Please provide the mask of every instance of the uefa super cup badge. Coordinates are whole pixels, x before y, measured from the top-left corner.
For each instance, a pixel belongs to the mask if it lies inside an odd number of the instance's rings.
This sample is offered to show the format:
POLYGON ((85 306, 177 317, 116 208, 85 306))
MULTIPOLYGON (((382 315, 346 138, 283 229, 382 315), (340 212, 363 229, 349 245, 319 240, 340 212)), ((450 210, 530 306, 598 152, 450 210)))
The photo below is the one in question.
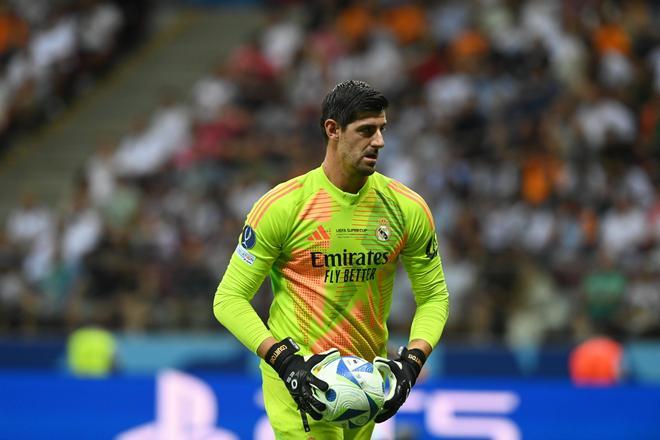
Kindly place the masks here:
POLYGON ((380 225, 377 227, 376 232, 376 236, 379 241, 386 241, 390 238, 389 222, 387 219, 383 218, 379 220, 380 225))

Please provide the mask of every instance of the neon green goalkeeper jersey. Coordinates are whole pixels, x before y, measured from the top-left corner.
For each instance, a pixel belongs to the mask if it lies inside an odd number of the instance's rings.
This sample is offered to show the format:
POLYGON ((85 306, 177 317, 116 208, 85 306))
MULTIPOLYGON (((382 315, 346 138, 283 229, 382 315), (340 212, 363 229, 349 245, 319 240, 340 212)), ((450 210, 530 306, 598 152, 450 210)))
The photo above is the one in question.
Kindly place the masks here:
POLYGON ((320 167, 303 175, 278 185, 257 201, 248 215, 237 246, 215 295, 214 312, 218 320, 253 352, 269 335, 279 340, 289 336, 300 345, 302 354, 321 352, 335 346, 344 355, 356 355, 371 361, 377 355, 386 355, 387 327, 397 261, 401 258, 410 278, 417 306, 409 339, 422 339, 434 346, 440 338, 448 313, 448 294, 439 255, 433 217, 424 199, 404 185, 379 173, 372 174, 357 194, 347 193, 334 186, 320 167), (268 273, 274 295, 266 327, 249 303, 268 273))

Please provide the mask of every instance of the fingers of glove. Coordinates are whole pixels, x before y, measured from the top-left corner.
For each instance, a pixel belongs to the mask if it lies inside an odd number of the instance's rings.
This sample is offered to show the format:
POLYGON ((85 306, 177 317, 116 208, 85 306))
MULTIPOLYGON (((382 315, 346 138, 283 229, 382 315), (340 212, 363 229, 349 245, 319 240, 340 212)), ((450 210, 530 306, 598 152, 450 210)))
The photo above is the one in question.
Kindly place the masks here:
POLYGON ((312 410, 317 412, 321 412, 325 411, 326 407, 327 406, 323 403, 319 401, 314 398, 310 398, 308 402, 309 406, 312 410))
POLYGON ((319 420, 322 415, 323 410, 325 409, 325 405, 317 401, 314 405, 311 401, 301 401, 298 406, 298 408, 306 413, 310 414, 315 420, 319 420), (315 406, 316 404, 321 405, 324 409, 316 408, 315 406))
POLYGON ((376 366, 378 365, 382 365, 386 366, 391 369, 394 363, 392 360, 382 357, 378 356, 376 357, 375 357, 372 363, 376 366))
POLYGON ((326 409, 326 405, 314 397, 311 389, 309 386, 305 386, 302 390, 301 396, 301 400, 306 408, 318 412, 322 412, 326 409))
POLYGON ((318 421, 322 419, 322 414, 319 413, 313 410, 306 410, 305 413, 309 414, 314 420, 318 421))
POLYGON ((381 423, 387 420, 393 416, 396 412, 397 409, 383 410, 380 411, 375 418, 375 422, 377 423, 381 423))
POLYGON ((331 348, 329 349, 324 351, 318 354, 327 356, 334 355, 339 355, 340 353, 338 349, 336 348, 331 348))
POLYGON ((327 383, 324 381, 320 379, 310 372, 307 376, 307 378, 308 382, 313 386, 321 390, 322 391, 327 391, 329 387, 327 383))
POLYGON ((399 393, 401 392, 397 392, 391 399, 385 401, 382 408, 379 412, 375 418, 376 423, 380 423, 385 421, 392 417, 397 412, 404 402, 406 396, 399 393))
POLYGON ((404 364, 403 366, 403 370, 402 371, 408 381, 411 385, 411 386, 415 384, 417 378, 417 374, 413 368, 408 364, 404 364))
POLYGON ((392 367, 393 361, 383 357, 375 357, 372 363, 378 369, 386 369, 390 371, 392 367))
POLYGON ((384 401, 383 406, 380 412, 390 414, 381 420, 383 421, 390 417, 397 412, 399 408, 403 405, 407 398, 408 394, 409 387, 405 387, 397 386, 395 390, 393 388, 388 394, 388 398, 384 401))
POLYGON ((340 358, 341 356, 339 350, 335 348, 330 349, 325 351, 321 353, 312 355, 307 361, 308 364, 313 367, 319 365, 324 365, 340 358))
POLYGON ((387 379, 388 383, 388 391, 385 397, 385 401, 391 400, 393 398, 396 391, 399 380, 398 376, 396 372, 398 367, 395 362, 386 358, 380 357, 375 357, 373 363, 375 368, 387 379))
POLYGON ((387 400, 383 403, 383 410, 395 410, 395 411, 403 404, 404 400, 401 395, 395 394, 391 399, 387 400))
POLYGON ((382 365, 383 366, 387 366, 393 374, 400 378, 403 373, 403 366, 401 362, 388 359, 381 357, 375 357, 373 363, 377 368, 382 365))
POLYGON ((395 395, 395 399, 399 401, 400 405, 404 403, 408 396, 411 389, 411 384, 407 379, 403 379, 405 380, 400 381, 397 387, 395 395))

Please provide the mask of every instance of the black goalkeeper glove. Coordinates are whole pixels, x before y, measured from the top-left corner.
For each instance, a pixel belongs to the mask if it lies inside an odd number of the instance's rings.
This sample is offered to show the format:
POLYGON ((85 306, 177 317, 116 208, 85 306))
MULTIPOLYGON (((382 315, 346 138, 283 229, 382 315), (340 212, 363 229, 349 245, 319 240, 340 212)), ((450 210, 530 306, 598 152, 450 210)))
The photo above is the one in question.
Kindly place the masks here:
POLYGON ((408 349, 402 346, 399 350, 399 357, 395 360, 391 360, 381 357, 375 357, 373 364, 378 370, 383 372, 389 377, 390 383, 390 389, 382 408, 379 412, 375 419, 376 423, 384 422, 393 416, 403 404, 407 398, 411 389, 415 384, 418 376, 426 360, 426 356, 420 349, 408 349))
POLYGON ((325 405, 314 397, 312 391, 312 386, 324 391, 328 390, 328 384, 315 376, 310 370, 321 363, 327 363, 339 358, 340 354, 338 349, 334 348, 321 353, 305 357, 295 354, 299 349, 298 345, 289 337, 272 346, 266 353, 265 360, 278 374, 286 386, 301 412, 308 414, 316 420, 321 420, 322 412, 326 409, 325 405))

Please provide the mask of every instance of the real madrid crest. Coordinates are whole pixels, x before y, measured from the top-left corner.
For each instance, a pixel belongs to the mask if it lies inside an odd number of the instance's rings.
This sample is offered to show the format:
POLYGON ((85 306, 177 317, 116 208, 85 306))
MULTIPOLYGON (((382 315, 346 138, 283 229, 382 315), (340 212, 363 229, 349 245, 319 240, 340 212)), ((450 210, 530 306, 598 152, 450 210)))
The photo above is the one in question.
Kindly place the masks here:
POLYGON ((383 218, 379 220, 380 224, 376 230, 376 236, 379 241, 386 241, 390 238, 389 222, 387 219, 383 218))

